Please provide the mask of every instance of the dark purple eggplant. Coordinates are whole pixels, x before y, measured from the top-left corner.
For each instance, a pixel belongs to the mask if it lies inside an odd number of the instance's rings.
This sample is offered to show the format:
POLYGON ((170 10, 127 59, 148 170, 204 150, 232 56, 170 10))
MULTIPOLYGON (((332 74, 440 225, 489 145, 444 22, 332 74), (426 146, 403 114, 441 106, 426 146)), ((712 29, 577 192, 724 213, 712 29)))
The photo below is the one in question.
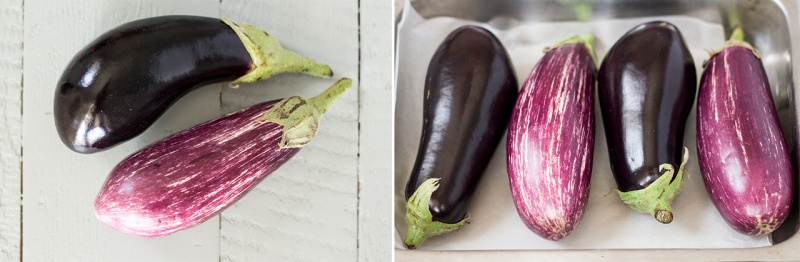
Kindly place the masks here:
POLYGON ((594 122, 594 101, 595 65, 592 45, 595 38, 590 34, 579 37, 574 36, 551 47, 536 65, 525 83, 515 106, 509 125, 507 147, 507 165, 510 188, 518 214, 528 228, 538 235, 549 240, 557 241, 571 233, 581 219, 589 196, 592 169, 595 127, 594 122))
POLYGON ((667 22, 657 21, 639 25, 628 32, 615 43, 602 62, 598 77, 598 94, 606 135, 611 169, 618 187, 616 191, 624 203, 637 211, 651 214, 661 223, 669 223, 674 219, 670 206, 683 187, 686 163, 689 154, 683 145, 685 123, 693 105, 697 80, 694 62, 677 27, 667 22))
POLYGON ((456 230, 466 221, 466 210, 478 183, 505 131, 517 96, 517 81, 506 51, 497 38, 488 30, 474 26, 464 26, 450 33, 434 54, 428 68, 424 91, 423 114, 424 119, 417 158, 406 188, 408 232, 405 241, 406 246, 413 249, 429 237, 456 230))
POLYGON ((323 77, 333 76, 330 68, 282 48, 278 42, 264 31, 245 24, 238 24, 226 19, 189 16, 164 16, 138 20, 121 25, 100 36, 77 54, 67 66, 57 84, 54 101, 54 114, 57 131, 64 144, 75 152, 92 153, 108 149, 141 134, 170 106, 185 94, 201 86, 217 82, 232 81, 230 85, 235 88, 239 82, 251 82, 267 78, 275 74, 286 72, 300 72, 323 77))
POLYGON ((160 237, 195 226, 209 219, 234 203, 299 151, 316 133, 320 119, 327 110, 351 85, 352 81, 344 78, 315 98, 305 99, 297 96, 255 105, 182 131, 150 145, 127 157, 112 170, 95 201, 95 213, 100 220, 121 232, 131 235, 150 238, 160 237))
POLYGON ((697 127, 697 140, 698 158, 704 183, 712 201, 723 218, 731 227, 742 233, 759 236, 769 234, 781 225, 789 214, 793 196, 793 175, 789 151, 783 135, 769 85, 769 81, 757 51, 745 41, 743 31, 737 27, 733 32, 730 40, 711 54, 701 79, 698 100, 697 127))

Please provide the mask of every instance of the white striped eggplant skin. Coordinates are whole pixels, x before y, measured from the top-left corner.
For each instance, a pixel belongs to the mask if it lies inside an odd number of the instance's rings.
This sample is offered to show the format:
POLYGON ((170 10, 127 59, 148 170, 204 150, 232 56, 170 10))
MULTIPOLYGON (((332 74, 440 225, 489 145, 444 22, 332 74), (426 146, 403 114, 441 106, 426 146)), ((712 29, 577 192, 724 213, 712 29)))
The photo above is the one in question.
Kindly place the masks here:
POLYGON ((724 220, 737 231, 751 235, 764 235, 770 233, 782 224, 788 215, 792 202, 794 184, 789 152, 783 136, 770 90, 767 76, 759 57, 749 46, 735 44, 724 48, 710 58, 701 79, 698 101, 697 124, 697 141, 700 170, 709 196, 724 220))
POLYGON ((536 65, 523 86, 513 111, 509 127, 507 146, 507 166, 512 197, 519 215, 529 229, 545 239, 557 241, 570 234, 582 217, 589 195, 593 156, 595 124, 594 119, 594 107, 595 65, 591 48, 593 37, 589 36, 585 40, 577 37, 573 38, 577 43, 562 44, 550 49, 536 65))
POLYGON ((95 212, 98 219, 123 233, 139 237, 152 238, 160 237, 198 225, 219 213, 242 197, 251 189, 295 155, 316 132, 318 121, 325 111, 352 83, 348 78, 340 81, 321 95, 307 100, 297 97, 261 103, 193 127, 175 134, 146 147, 123 160, 112 170, 95 201, 95 212), (312 129, 294 140, 290 135, 302 133, 303 125, 312 129), (294 118, 300 120, 294 124, 286 124, 284 120, 294 118), (279 119, 264 119, 268 115, 278 115, 279 119), (313 117, 310 113, 308 105, 312 105, 313 117))

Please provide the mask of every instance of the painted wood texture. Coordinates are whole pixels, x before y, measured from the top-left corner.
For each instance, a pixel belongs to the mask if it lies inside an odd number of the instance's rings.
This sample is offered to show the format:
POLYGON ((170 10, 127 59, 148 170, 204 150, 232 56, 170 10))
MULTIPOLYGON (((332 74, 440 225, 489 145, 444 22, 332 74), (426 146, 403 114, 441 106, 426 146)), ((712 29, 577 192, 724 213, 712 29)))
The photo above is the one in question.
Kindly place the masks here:
POLYGON ((361 1, 360 29, 361 53, 359 100, 361 114, 359 118, 360 127, 359 152, 359 233, 358 238, 359 250, 358 261, 389 261, 391 257, 393 228, 391 222, 392 205, 391 198, 391 189, 386 187, 392 183, 391 171, 392 157, 391 151, 393 110, 391 94, 392 60, 387 58, 392 56, 391 42, 393 29, 392 1, 361 1))
MULTIPOLYGON (((317 138, 291 160, 218 218, 213 218, 197 227, 155 240, 126 236, 99 222, 93 212, 94 199, 108 172, 127 155, 168 135, 221 115, 259 102, 296 95, 309 97, 317 94, 342 77, 354 79, 354 87, 369 86, 366 96, 389 100, 391 31, 373 39, 370 49, 359 45, 359 0, 320 1, 190 0, 168 1, 149 0, 127 1, 64 1, 26 0, 23 11, 19 0, 17 23, 8 22, 24 28, 24 51, 7 51, 4 40, 0 55, 15 54, 20 62, 16 73, 0 64, 0 85, 11 85, 17 92, 0 90, 0 105, 19 110, 21 87, 17 87, 24 71, 24 104, 21 124, 13 124, 13 114, 5 114, 6 123, 0 123, 0 145, 14 145, 14 140, 5 141, 7 135, 20 136, 22 130, 27 130, 13 165, 9 149, 3 149, 2 204, 10 203, 11 207, 0 206, 0 215, 11 214, 0 225, 10 224, 9 234, 0 236, 3 252, 9 251, 9 259, 0 255, 0 260, 18 261, 20 253, 26 261, 219 261, 312 260, 316 261, 389 260, 388 235, 390 231, 388 198, 390 190, 388 166, 391 149, 388 144, 390 117, 378 115, 389 112, 389 103, 359 104, 359 89, 352 88, 323 118, 317 138), (229 18, 259 27, 276 36, 286 48, 330 65, 336 74, 333 79, 322 79, 300 74, 280 75, 260 83, 243 84, 238 90, 219 84, 203 87, 182 98, 142 135, 113 149, 90 155, 75 154, 62 145, 54 129, 52 110, 52 99, 56 81, 72 56, 95 37, 121 23, 141 18, 169 14, 186 14, 229 18), (359 116, 384 126, 359 137, 359 116), (369 163, 359 164, 359 143, 374 145, 366 151, 372 156, 369 163), (375 68, 360 75, 359 55, 367 55, 375 68), (11 213, 19 214, 19 186, 22 179, 24 192, 22 222, 11 213), (359 180, 359 169, 365 168, 371 177, 359 180), (375 187, 359 193, 359 181, 375 187), (6 81, 5 75, 17 76, 17 81, 6 81), (360 84, 360 76, 369 80, 360 84), (362 205, 359 199, 371 199, 362 205), (19 168, 19 157, 25 165, 19 168), (21 147, 27 152, 22 158, 21 147), (359 246, 369 247, 360 252, 359 246)), ((376 18, 391 12, 375 2, 370 9, 374 30, 391 30, 392 20, 376 18)), ((0 21, 11 19, 4 4, 0 21)))
MULTIPOLYGON (((291 160, 265 180, 254 190, 221 215, 220 255, 223 261, 244 261, 254 257, 269 261, 307 260, 312 261, 354 261, 357 253, 358 91, 354 88, 346 92, 322 119, 318 136, 291 160)), ((223 111, 228 112, 263 101, 296 95, 311 97, 321 92, 341 77, 353 78, 353 86, 358 87, 358 2, 350 0, 297 0, 287 4, 281 0, 255 1, 222 0, 221 16, 262 28, 281 41, 284 47, 329 65, 335 74, 330 80, 297 74, 280 75, 258 83, 243 85, 238 89, 223 89, 221 98, 223 111)))
MULTIPOLYGON (((259 185, 253 194, 248 195, 222 214, 220 256, 225 261, 245 261, 256 257, 271 260, 353 261, 357 255, 357 223, 358 105, 358 89, 352 88, 336 103, 322 120, 317 137, 289 162, 259 185)), ((265 29, 281 41, 284 47, 329 65, 334 73, 333 79, 323 80, 299 74, 283 75, 258 83, 243 86, 238 90, 222 90, 223 111, 229 111, 270 99, 298 95, 309 97, 317 94, 341 77, 352 78, 354 87, 358 87, 358 3, 350 0, 323 1, 305 0, 286 5, 281 1, 246 1, 224 0, 221 5, 221 15, 265 29), (265 16, 264 10, 284 10, 265 16)))
POLYGON ((22 136, 21 127, 22 117, 21 113, 22 75, 23 62, 22 57, 22 44, 23 32, 22 21, 23 17, 22 0, 4 1, 0 8, 0 109, 3 113, 0 122, 0 261, 20 261, 20 252, 21 186, 21 152, 22 136))

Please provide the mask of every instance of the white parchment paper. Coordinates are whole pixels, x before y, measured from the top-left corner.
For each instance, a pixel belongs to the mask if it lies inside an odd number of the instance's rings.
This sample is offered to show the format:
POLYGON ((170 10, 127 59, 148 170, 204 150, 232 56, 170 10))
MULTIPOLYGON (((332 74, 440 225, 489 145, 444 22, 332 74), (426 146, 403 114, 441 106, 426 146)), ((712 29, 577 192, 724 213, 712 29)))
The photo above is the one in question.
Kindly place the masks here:
MULTIPOLYGON (((455 232, 429 239, 419 248, 427 250, 492 250, 515 249, 632 249, 655 248, 730 248, 759 247, 771 245, 766 237, 752 237, 738 233, 728 226, 711 203, 700 176, 696 150, 696 120, 694 107, 687 122, 684 145, 689 148, 688 177, 683 190, 673 205, 674 221, 667 225, 660 224, 649 214, 637 213, 623 204, 615 193, 609 194, 611 188, 616 186, 610 169, 603 123, 599 109, 599 103, 595 101, 596 133, 590 195, 583 218, 571 235, 557 242, 542 239, 527 228, 517 214, 511 196, 507 178, 505 138, 499 145, 469 207, 470 222, 455 232)), ((608 20, 587 22, 527 23, 505 18, 497 18, 485 24, 451 18, 423 19, 407 2, 397 33, 397 50, 395 120, 395 204, 396 246, 403 249, 402 240, 406 232, 404 190, 417 153, 422 121, 422 105, 424 80, 429 62, 435 50, 451 31, 461 26, 469 24, 479 25, 492 31, 506 47, 515 68, 518 84, 522 84, 536 63, 543 55, 544 48, 574 34, 593 33, 596 38, 595 51, 600 63, 610 47, 625 33, 638 24, 655 20, 667 21, 679 27, 694 58, 699 82, 703 61, 708 58, 707 50, 718 46, 726 39, 721 26, 686 16, 674 16, 608 20)))

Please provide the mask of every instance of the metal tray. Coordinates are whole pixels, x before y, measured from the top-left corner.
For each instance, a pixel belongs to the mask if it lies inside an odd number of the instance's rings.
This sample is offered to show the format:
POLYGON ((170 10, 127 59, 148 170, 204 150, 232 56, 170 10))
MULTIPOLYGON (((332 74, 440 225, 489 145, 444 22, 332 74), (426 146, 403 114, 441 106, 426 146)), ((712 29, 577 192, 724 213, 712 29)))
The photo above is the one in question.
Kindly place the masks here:
MULTIPOLYGON (((423 17, 449 16, 464 19, 485 22, 499 16, 509 17, 523 21, 573 21, 579 18, 595 20, 673 15, 683 15, 722 25, 727 36, 731 32, 730 18, 737 17, 747 35, 746 39, 762 53, 762 59, 769 78, 775 103, 778 109, 785 136, 794 151, 800 146, 800 126, 800 112, 796 104, 800 95, 794 91, 795 79, 800 79, 800 69, 792 54, 800 54, 800 21, 797 16, 800 12, 800 5, 794 0, 738 0, 734 1, 718 0, 601 0, 597 1, 569 0, 528 1, 520 0, 411 0, 411 6, 423 17), (579 10, 590 11, 591 17, 586 17, 587 13, 579 10)), ((495 260, 500 259, 517 259, 524 256, 563 260, 573 260, 598 259, 603 260, 667 258, 677 260, 800 260, 800 207, 800 172, 795 170, 795 200, 789 217, 785 223, 769 237, 773 246, 758 248, 732 249, 691 249, 671 250, 649 249, 625 250, 616 249, 598 250, 472 251, 422 251, 396 250, 397 260, 456 259, 495 260)), ((793 152, 793 165, 800 168, 800 154, 793 152)))

